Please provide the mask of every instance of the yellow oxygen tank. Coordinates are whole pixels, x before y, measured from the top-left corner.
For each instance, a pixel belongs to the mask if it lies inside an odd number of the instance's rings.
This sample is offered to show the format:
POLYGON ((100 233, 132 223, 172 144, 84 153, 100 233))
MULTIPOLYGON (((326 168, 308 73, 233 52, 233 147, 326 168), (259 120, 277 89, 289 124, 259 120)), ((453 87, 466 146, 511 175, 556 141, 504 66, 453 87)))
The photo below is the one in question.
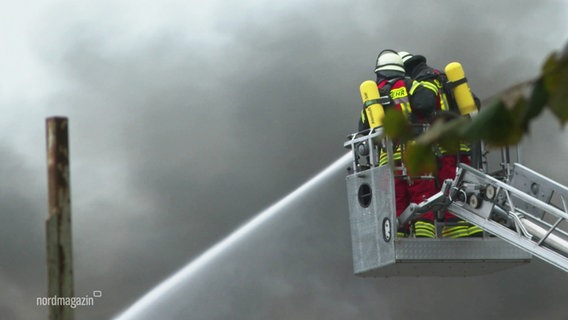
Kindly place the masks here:
POLYGON ((450 62, 445 68, 445 72, 447 76, 448 80, 454 84, 453 89, 454 97, 462 115, 465 115, 473 113, 477 111, 477 107, 470 89, 466 79, 464 71, 461 64, 457 62, 450 62))
POLYGON ((380 95, 378 89, 376 82, 372 80, 367 80, 362 82, 360 86, 360 90, 362 101, 364 106, 367 119, 368 119, 370 128, 382 126, 382 122, 384 117, 384 110, 382 106, 379 102, 380 95))

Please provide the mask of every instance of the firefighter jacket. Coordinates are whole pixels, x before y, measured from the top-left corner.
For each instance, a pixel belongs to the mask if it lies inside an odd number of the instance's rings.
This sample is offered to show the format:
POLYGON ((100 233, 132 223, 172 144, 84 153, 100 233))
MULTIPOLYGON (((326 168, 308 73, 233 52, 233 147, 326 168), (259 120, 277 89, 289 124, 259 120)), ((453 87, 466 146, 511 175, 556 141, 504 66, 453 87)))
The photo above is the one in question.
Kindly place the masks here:
POLYGON ((447 79, 444 73, 427 65, 424 61, 411 65, 407 71, 410 77, 423 85, 428 87, 432 90, 437 91, 436 112, 441 112, 451 111, 459 114, 459 110, 456 105, 451 102, 453 102, 446 92, 445 87, 445 83, 447 79))
MULTIPOLYGON (((460 114, 459 109, 449 90, 446 86, 447 78, 444 73, 427 65, 423 60, 417 60, 417 61, 406 66, 408 75, 413 79, 432 90, 436 90, 437 92, 436 107, 431 120, 432 121, 439 117, 447 119, 452 117, 452 115, 456 117, 460 114)), ((469 154, 471 150, 468 143, 462 142, 459 147, 460 154, 469 154)), ((438 146, 436 152, 440 155, 444 155, 448 154, 447 150, 438 146)), ((480 99, 476 99, 477 104, 480 99)))
MULTIPOLYGON (((382 105, 385 111, 391 108, 399 110, 413 123, 424 123, 432 117, 436 103, 437 95, 437 90, 431 87, 426 86, 407 77, 402 77, 384 78, 380 78, 377 80, 380 95, 390 97, 389 102, 382 105)), ((362 110, 359 124, 359 132, 370 128, 366 117, 365 110, 362 110)), ((401 145, 395 144, 394 160, 401 160, 401 145)), ((385 165, 387 162, 386 152, 381 152, 379 161, 379 165, 385 165)))
MULTIPOLYGON (((435 110, 433 106, 436 106, 437 92, 433 87, 427 87, 422 84, 407 77, 402 77, 384 78, 378 78, 377 80, 379 91, 381 96, 386 96, 390 97, 389 102, 383 105, 385 111, 392 108, 399 110, 412 122, 417 123, 424 123, 427 119, 431 118, 435 110)), ((359 131, 363 131, 369 129, 369 125, 366 116, 364 108, 359 119, 359 131)))

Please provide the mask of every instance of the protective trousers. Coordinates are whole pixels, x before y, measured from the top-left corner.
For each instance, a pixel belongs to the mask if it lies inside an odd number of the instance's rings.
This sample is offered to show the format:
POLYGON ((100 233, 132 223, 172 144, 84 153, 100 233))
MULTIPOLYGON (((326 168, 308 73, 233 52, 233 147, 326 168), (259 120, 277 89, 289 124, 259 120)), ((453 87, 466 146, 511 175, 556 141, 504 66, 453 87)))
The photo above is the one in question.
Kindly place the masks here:
MULTIPOLYGON (((397 177, 395 180, 395 197, 396 213, 397 217, 401 215, 403 211, 407 208, 410 203, 414 203, 418 204, 433 195, 437 193, 436 185, 434 179, 413 179, 409 181, 405 178, 397 177)), ((418 220, 426 220, 430 222, 434 222, 434 213, 430 211, 422 215, 418 220)), ((403 226, 403 231, 408 232, 410 226, 403 226)))

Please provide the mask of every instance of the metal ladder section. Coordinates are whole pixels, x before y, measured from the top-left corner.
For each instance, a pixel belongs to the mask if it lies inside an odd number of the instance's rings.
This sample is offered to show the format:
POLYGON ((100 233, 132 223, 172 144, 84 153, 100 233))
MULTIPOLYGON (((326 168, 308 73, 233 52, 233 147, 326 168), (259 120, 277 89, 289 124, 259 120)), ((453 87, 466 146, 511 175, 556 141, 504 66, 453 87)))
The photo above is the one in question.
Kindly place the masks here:
MULTIPOLYGON (((563 270, 568 272, 568 210, 566 202, 568 195, 568 188, 515 162, 511 174, 500 180, 464 164, 460 164, 455 180, 446 180, 441 192, 431 198, 437 198, 434 202, 447 204, 447 210, 467 221, 527 252, 563 270)), ((429 204, 428 200, 418 206, 429 204)))

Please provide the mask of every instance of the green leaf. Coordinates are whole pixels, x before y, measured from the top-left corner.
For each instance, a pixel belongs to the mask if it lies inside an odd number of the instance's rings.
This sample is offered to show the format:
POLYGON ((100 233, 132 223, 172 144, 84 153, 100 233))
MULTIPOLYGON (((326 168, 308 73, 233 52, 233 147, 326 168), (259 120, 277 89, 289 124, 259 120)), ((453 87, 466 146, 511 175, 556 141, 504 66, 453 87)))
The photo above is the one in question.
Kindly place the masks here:
POLYGON ((411 176, 416 176, 423 175, 435 172, 437 169, 437 160, 431 146, 414 142, 412 142, 407 144, 403 155, 404 161, 407 167, 408 174, 411 176))
POLYGON ((544 85, 548 93, 548 105, 550 109, 558 118, 563 126, 568 120, 568 55, 566 52, 562 55, 555 53, 550 55, 543 66, 543 79, 544 85))
POLYGON ((485 140, 489 146, 499 147, 519 142, 522 137, 522 132, 511 111, 506 108, 503 100, 499 100, 492 105, 483 109, 473 118, 471 122, 458 131, 467 140, 473 141, 476 140, 485 140))
POLYGON ((521 128, 524 132, 528 132, 529 126, 530 121, 535 118, 541 113, 548 101, 548 92, 546 89, 543 78, 541 76, 536 82, 533 88, 528 102, 525 109, 520 111, 520 119, 519 123, 521 128))
POLYGON ((549 105, 552 112, 558 117, 561 124, 564 125, 568 120, 568 89, 563 91, 559 91, 555 94, 551 95, 549 101, 549 105))
POLYGON ((450 154, 457 154, 459 150, 460 144, 460 140, 458 136, 459 135, 451 134, 452 135, 448 134, 449 135, 444 135, 439 141, 439 143, 440 147, 447 151, 450 154))
POLYGON ((543 83, 547 91, 551 93, 556 91, 557 85, 558 84, 557 73, 554 71, 557 69, 558 63, 556 56, 556 53, 551 53, 545 61, 542 68, 542 73, 543 83))
POLYGON ((383 121, 384 125, 383 125, 386 135, 393 139, 401 141, 406 141, 412 138, 413 132, 411 127, 403 113, 399 110, 395 109, 387 109, 383 121))
POLYGON ((467 139, 475 140, 484 139, 492 134, 487 130, 491 130, 492 124, 496 116, 499 112, 499 108, 505 108, 501 100, 498 100, 488 107, 482 108, 481 110, 474 118, 470 123, 461 128, 460 133, 463 136, 467 139))

